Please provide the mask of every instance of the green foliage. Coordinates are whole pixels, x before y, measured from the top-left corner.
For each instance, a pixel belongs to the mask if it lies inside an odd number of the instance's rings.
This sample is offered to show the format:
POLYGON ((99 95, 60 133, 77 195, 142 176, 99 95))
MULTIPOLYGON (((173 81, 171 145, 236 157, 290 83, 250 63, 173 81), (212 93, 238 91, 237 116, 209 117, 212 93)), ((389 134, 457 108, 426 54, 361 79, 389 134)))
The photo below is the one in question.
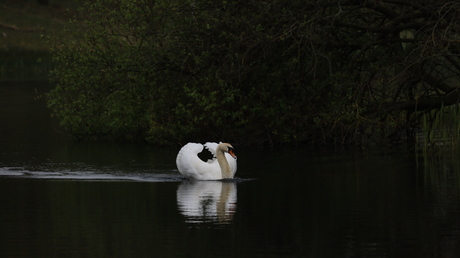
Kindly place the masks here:
MULTIPOLYGON (((285 78, 299 75, 302 65, 298 58, 289 57, 296 49, 284 50, 289 32, 283 26, 277 28, 263 22, 270 11, 258 12, 262 6, 255 2, 244 4, 234 1, 223 2, 217 5, 211 1, 156 1, 100 1, 84 5, 85 27, 78 31, 65 31, 66 35, 73 34, 73 40, 60 41, 57 37, 54 57, 60 66, 51 73, 58 85, 49 95, 49 105, 60 119, 61 125, 78 138, 96 138, 108 136, 118 138, 146 138, 151 142, 164 144, 188 140, 226 139, 243 143, 257 143, 293 140, 298 129, 289 125, 294 117, 297 121, 302 115, 292 112, 294 108, 300 111, 306 93, 303 86, 290 82, 287 88, 285 78)), ((282 18, 293 19, 286 12, 282 18)))
MULTIPOLYGON (((429 14, 422 18, 417 8, 434 11, 433 15, 438 15, 444 6, 428 2, 416 7, 390 1, 356 3, 352 1, 220 1, 198 0, 191 1, 104 0, 87 3, 82 10, 82 26, 77 30, 75 25, 54 40, 54 59, 59 66, 51 73, 58 86, 49 94, 49 105, 69 132, 81 139, 107 137, 121 139, 146 139, 151 143, 168 144, 190 141, 223 140, 239 144, 305 142, 347 144, 379 131, 382 136, 388 127, 398 131, 404 124, 401 113, 410 111, 413 98, 440 92, 429 88, 434 85, 424 82, 415 69, 428 70, 423 66, 439 57, 418 58, 427 51, 438 52, 441 45, 429 46, 431 37, 444 27, 428 22, 440 18, 429 14), (419 29, 409 38, 399 36, 400 32, 415 28, 419 29), (412 14, 397 18, 406 12, 412 14)), ((436 68, 446 64, 437 61, 436 68)), ((444 48, 457 44, 453 41, 449 45, 444 48)))

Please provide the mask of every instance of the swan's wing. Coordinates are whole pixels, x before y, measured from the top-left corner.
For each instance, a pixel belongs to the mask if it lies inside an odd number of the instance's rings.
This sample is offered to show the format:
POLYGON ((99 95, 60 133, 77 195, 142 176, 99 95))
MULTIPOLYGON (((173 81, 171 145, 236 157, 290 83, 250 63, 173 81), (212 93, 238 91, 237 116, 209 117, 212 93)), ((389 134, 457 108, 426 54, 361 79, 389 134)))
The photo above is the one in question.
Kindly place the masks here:
POLYGON ((205 149, 207 149, 213 156, 214 157, 206 162, 208 163, 212 163, 216 161, 216 154, 218 143, 212 142, 206 142, 204 145, 205 149))
POLYGON ((218 144, 219 143, 211 142, 206 142, 204 145, 206 149, 207 149, 212 153, 214 157, 216 156, 216 152, 218 144))
POLYGON ((188 177, 192 176, 192 174, 195 168, 194 167, 195 162, 196 164, 198 158, 197 154, 203 150, 203 145, 196 143, 188 143, 181 148, 176 158, 176 164, 179 171, 183 175, 188 177))
POLYGON ((178 154, 176 158, 176 164, 178 169, 181 174, 185 176, 193 179, 204 180, 212 180, 221 179, 221 173, 220 168, 216 160, 209 162, 204 162, 198 157, 198 153, 202 152, 204 145, 197 143, 188 143, 182 147, 178 154))

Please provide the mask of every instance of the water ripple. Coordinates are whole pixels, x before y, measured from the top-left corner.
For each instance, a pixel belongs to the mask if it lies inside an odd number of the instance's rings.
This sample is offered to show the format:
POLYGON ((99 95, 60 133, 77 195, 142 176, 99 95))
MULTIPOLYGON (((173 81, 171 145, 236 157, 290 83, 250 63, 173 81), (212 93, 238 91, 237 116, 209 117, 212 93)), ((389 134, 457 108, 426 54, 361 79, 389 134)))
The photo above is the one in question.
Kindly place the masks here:
POLYGON ((43 179, 60 180, 76 180, 99 181, 127 181, 150 182, 172 182, 183 181, 185 178, 176 171, 157 171, 149 172, 143 171, 138 173, 134 172, 114 171, 81 170, 75 171, 68 170, 54 171, 40 171, 30 170, 23 167, 0 167, 0 177, 17 178, 43 179))

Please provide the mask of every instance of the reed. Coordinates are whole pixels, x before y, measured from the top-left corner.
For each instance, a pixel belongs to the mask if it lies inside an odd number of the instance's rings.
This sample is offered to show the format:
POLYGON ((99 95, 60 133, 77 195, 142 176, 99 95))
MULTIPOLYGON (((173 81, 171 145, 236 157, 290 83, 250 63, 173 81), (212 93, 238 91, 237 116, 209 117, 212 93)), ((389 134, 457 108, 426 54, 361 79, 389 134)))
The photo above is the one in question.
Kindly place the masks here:
POLYGON ((422 133, 417 135, 416 139, 419 147, 421 147, 425 150, 460 150, 460 104, 450 106, 441 106, 439 109, 433 110, 423 113, 422 118, 422 133))

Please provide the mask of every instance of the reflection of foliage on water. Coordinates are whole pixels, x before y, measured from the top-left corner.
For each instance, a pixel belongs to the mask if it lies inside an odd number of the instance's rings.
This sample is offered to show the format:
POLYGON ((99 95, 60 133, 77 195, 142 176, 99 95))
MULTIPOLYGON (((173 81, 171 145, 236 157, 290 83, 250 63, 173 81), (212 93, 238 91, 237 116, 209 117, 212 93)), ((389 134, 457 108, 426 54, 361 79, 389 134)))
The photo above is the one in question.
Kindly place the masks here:
POLYGON ((10 49, 6 51, 0 49, 0 80, 44 80, 48 79, 48 75, 49 71, 52 67, 50 54, 46 51, 21 50, 17 49, 10 49))
MULTIPOLYGON (((158 220, 158 215, 168 211, 175 211, 174 201, 160 201, 168 198, 158 192, 175 186, 166 184, 146 184, 119 182, 97 182, 91 183, 75 181, 24 181, 20 184, 16 183, 16 193, 28 193, 28 198, 23 201, 9 204, 8 209, 28 212, 15 213, 16 218, 11 225, 2 224, 3 233, 10 232, 8 237, 12 239, 22 239, 24 232, 33 232, 26 237, 29 241, 26 248, 19 247, 15 248, 15 255, 22 257, 29 257, 32 249, 37 251, 31 256, 46 257, 56 257, 80 255, 90 253, 99 257, 111 257, 115 253, 123 257, 138 256, 148 256, 153 253, 161 257, 166 257, 175 251, 175 245, 165 245, 163 240, 166 233, 175 234, 181 227, 181 223, 170 223, 180 218, 174 213, 167 214, 166 219, 158 220)), ((3 219, 9 214, 2 214, 3 219)))
POLYGON ((450 253, 456 253, 460 239, 458 233, 458 228, 460 228, 460 223, 458 219, 458 212, 460 208, 460 160, 458 157, 459 151, 439 151, 435 152, 424 152, 420 155, 423 160, 423 170, 423 179, 424 191, 426 203, 421 204, 426 215, 421 218, 421 222, 427 227, 427 231, 443 229, 444 233, 442 235, 432 236, 432 240, 430 244, 435 248, 445 250, 445 254, 450 253))
POLYGON ((423 161, 423 179, 426 187, 429 187, 433 192, 433 194, 440 196, 442 200, 446 201, 450 199, 459 197, 460 189, 460 159, 458 158, 459 152, 457 151, 445 151, 429 152, 425 151, 422 155, 423 161))

